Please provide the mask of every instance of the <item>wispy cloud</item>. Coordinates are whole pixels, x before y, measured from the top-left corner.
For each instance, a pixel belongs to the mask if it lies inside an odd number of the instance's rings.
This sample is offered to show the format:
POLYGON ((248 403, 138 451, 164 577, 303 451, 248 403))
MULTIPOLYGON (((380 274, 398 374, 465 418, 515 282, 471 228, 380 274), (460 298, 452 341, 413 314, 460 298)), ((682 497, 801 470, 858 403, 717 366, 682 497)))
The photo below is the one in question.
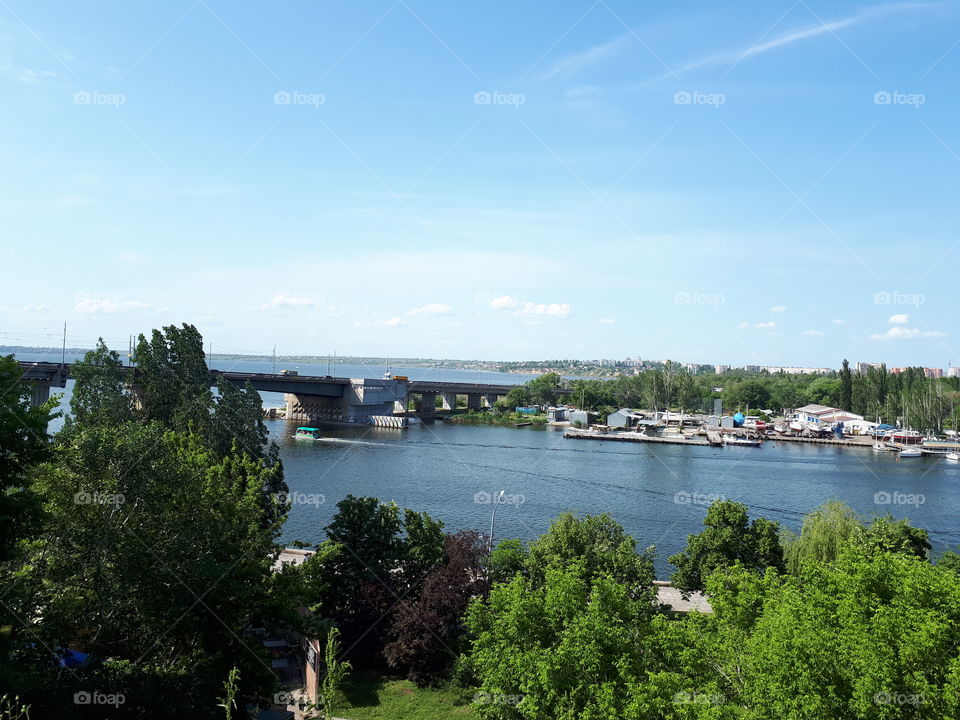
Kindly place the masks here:
POLYGON ((74 312, 87 314, 102 313, 115 313, 128 311, 147 310, 152 306, 139 301, 90 296, 83 296, 78 298, 73 309, 74 312))
POLYGON ((631 33, 625 33, 608 42, 595 46, 583 51, 566 56, 555 63, 547 70, 538 77, 542 80, 547 80, 562 75, 575 73, 614 54, 624 47, 631 37, 631 33))
POLYGON ((850 16, 820 23, 802 28, 792 30, 765 42, 757 42, 744 49, 723 52, 691 62, 675 70, 673 74, 675 75, 703 67, 721 64, 736 63, 797 42, 825 34, 829 34, 874 18, 902 11, 933 6, 929 3, 894 3, 872 6, 850 16))
POLYGON ((900 326, 896 326, 890 328, 887 332, 880 334, 873 334, 869 336, 869 340, 887 340, 910 339, 933 338, 941 338, 946 337, 946 333, 938 331, 926 331, 916 328, 912 328, 900 326))

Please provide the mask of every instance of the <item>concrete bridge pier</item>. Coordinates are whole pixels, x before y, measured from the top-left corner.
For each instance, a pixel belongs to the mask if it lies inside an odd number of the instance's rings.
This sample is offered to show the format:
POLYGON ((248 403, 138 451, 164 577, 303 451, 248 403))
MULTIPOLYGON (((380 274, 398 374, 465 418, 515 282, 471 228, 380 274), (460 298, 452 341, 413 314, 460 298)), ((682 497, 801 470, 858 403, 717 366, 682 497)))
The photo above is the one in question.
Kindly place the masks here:
POLYGON ((436 402, 437 392, 422 392, 420 395, 420 400, 418 404, 415 401, 415 409, 422 417, 429 418, 434 418, 436 411, 436 402))
POLYGON ((50 396, 50 384, 43 382, 34 382, 32 385, 31 406, 38 407, 48 401, 50 396))
POLYGON ((451 392, 441 392, 442 410, 456 410, 456 403, 457 393, 451 392))
POLYGON ((482 406, 481 403, 482 396, 479 394, 474 394, 472 393, 467 395, 467 410, 480 410, 482 406))

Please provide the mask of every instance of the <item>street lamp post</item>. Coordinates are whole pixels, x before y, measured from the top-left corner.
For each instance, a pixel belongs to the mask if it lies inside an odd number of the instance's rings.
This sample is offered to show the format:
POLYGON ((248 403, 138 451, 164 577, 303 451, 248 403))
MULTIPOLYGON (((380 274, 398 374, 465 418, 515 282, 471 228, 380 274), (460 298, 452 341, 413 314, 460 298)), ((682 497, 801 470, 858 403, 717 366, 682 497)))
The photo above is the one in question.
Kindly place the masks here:
POLYGON ((488 542, 488 555, 492 553, 494 534, 494 527, 496 511, 501 499, 505 493, 505 489, 498 492, 494 497, 491 518, 490 532, 488 542))

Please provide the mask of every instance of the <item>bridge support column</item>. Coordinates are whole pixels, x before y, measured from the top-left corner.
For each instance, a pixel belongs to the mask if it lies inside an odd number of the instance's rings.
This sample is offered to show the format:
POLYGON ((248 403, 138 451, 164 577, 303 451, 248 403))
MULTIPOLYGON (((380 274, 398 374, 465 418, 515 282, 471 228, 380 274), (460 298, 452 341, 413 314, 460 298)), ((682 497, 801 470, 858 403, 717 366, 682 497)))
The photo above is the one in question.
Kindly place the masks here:
POLYGON ((418 413, 425 418, 434 418, 436 411, 436 402, 437 392, 423 392, 419 394, 421 398, 419 404, 415 406, 418 413))
POLYGON ((478 410, 482 408, 481 401, 481 394, 467 394, 467 410, 478 410))
POLYGON ((440 394, 442 401, 442 410, 456 410, 456 402, 457 394, 452 392, 445 392, 440 394))
POLYGON ((50 394, 50 385, 45 382, 33 382, 32 387, 31 406, 36 407, 42 405, 49 400, 50 394))
POLYGON ((485 402, 485 406, 489 408, 493 408, 499 396, 495 394, 484 394, 483 398, 485 402))

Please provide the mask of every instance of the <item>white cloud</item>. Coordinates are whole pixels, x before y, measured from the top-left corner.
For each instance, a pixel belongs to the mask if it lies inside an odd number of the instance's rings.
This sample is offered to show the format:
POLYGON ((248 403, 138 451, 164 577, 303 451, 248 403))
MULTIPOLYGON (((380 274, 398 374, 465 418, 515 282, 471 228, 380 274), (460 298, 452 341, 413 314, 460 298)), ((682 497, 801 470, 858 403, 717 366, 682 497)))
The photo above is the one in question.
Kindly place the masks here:
POLYGON ((538 317, 568 318, 572 312, 571 305, 564 303, 535 303, 523 300, 514 296, 507 295, 494 298, 488 305, 495 310, 513 310, 516 316, 525 318, 538 317))
POLYGON ((776 327, 776 323, 772 321, 768 322, 760 322, 752 324, 748 322, 744 322, 740 323, 739 327, 742 328, 767 329, 771 329, 776 327))
POLYGON ((610 41, 567 56, 559 60, 548 70, 539 76, 541 80, 547 80, 559 75, 578 71, 609 56, 628 43, 632 36, 632 33, 625 33, 610 41))
POLYGON ((516 307, 521 302, 519 299, 509 295, 505 295, 495 298, 490 301, 489 305, 493 310, 511 309, 516 307))
POLYGON ((436 302, 406 311, 406 315, 425 315, 448 314, 451 312, 452 308, 450 305, 442 302, 436 302))
POLYGON ((896 326, 890 328, 887 332, 880 334, 873 334, 869 336, 869 340, 885 340, 935 338, 939 338, 946 337, 946 333, 938 331, 923 331, 917 328, 911 328, 900 326, 896 326))
POLYGON ((907 325, 909 321, 909 314, 894 314, 889 319, 889 323, 897 325, 907 325))
POLYGON ((354 321, 353 326, 355 328, 391 327, 397 327, 407 324, 399 317, 393 317, 388 319, 369 322, 354 321))
POLYGON ((824 334, 823 332, 816 330, 805 330, 800 334, 807 336, 823 336, 824 334))
POLYGON ((701 67, 723 63, 735 63, 802 40, 833 32, 858 23, 873 17, 901 10, 913 9, 928 5, 924 3, 906 3, 880 5, 869 7, 852 16, 826 22, 791 31, 765 42, 752 45, 742 51, 730 51, 711 56, 688 64, 676 70, 674 74, 678 74, 701 67))
POLYGON ((835 319, 831 322, 835 325, 845 325, 847 321, 846 321, 842 319, 835 319))
POLYGON ((84 296, 76 301, 73 311, 80 313, 113 313, 130 311, 145 310, 149 309, 150 305, 139 301, 125 300, 116 300, 102 297, 84 296))
POLYGON ((566 304, 553 303, 549 304, 536 304, 529 302, 525 302, 522 307, 517 310, 515 314, 521 317, 536 317, 540 316, 564 318, 569 317, 571 313, 571 309, 570 305, 566 304))
POLYGON ((289 307, 312 307, 315 303, 311 298, 300 296, 292 296, 281 293, 274 296, 270 302, 255 307, 255 309, 263 312, 267 312, 289 307))
POLYGON ((600 324, 604 324, 608 325, 613 324, 617 321, 613 318, 602 318, 598 320, 600 324))
POLYGON ((770 312, 777 313, 781 313, 785 311, 787 306, 783 305, 778 305, 770 308, 770 312))

